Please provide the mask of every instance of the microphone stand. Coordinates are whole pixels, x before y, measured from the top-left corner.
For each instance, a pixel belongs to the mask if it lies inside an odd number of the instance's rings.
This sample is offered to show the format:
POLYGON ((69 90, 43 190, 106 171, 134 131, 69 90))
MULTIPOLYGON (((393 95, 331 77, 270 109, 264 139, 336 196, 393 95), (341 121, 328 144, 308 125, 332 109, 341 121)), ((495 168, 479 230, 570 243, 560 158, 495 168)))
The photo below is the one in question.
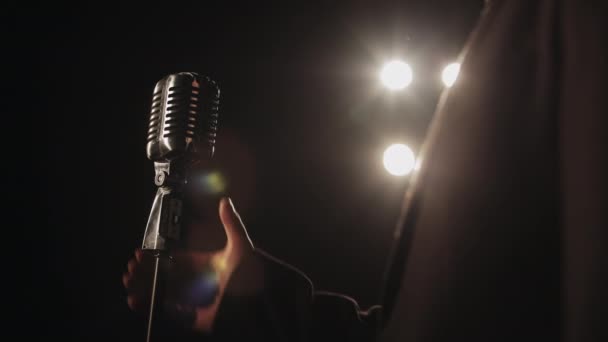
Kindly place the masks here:
POLYGON ((148 158, 154 162, 155 172, 155 183, 158 187, 147 224, 142 246, 142 250, 153 254, 155 261, 147 334, 147 342, 159 341, 159 331, 156 327, 172 321, 166 309, 172 312, 175 308, 167 308, 166 295, 167 278, 173 252, 180 244, 183 217, 184 193, 190 167, 206 157, 197 156, 197 151, 206 151, 210 159, 213 155, 217 126, 219 99, 219 89, 216 83, 210 79, 191 72, 183 72, 166 76, 156 84, 153 95, 146 148, 148 158))
POLYGON ((160 321, 165 322, 164 315, 164 303, 166 296, 167 274, 171 257, 171 253, 179 242, 181 231, 183 199, 183 188, 186 182, 184 163, 180 159, 168 162, 155 162, 155 183, 158 187, 146 228, 142 249, 154 255, 154 272, 150 302, 146 342, 157 341, 157 336, 162 335, 157 333, 155 327, 160 326, 160 321))
MULTIPOLYGON (((146 337, 146 342, 152 342, 152 330, 154 323, 158 316, 156 313, 156 307, 155 303, 159 286, 164 282, 160 281, 160 267, 162 255, 159 254, 155 256, 155 261, 154 272, 150 302, 147 332, 146 337)), ((163 291, 158 291, 159 292, 163 291)))

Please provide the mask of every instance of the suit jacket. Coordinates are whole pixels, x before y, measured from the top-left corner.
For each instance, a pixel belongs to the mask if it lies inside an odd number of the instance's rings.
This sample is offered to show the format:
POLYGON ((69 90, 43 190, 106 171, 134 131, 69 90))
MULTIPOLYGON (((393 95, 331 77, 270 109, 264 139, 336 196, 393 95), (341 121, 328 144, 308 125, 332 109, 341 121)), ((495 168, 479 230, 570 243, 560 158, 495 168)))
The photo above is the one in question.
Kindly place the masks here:
POLYGON ((608 225, 606 200, 607 150, 606 131, 608 66, 608 12, 604 1, 505 0, 489 2, 463 51, 460 75, 455 85, 444 93, 419 158, 421 164, 405 197, 403 214, 395 234, 395 246, 387 280, 383 307, 363 312, 353 300, 344 296, 315 292, 308 277, 262 252, 232 279, 216 323, 215 338, 230 340, 244 337, 268 341, 371 341, 376 337, 384 341, 598 341, 608 333, 608 225), (239 293, 237 283, 254 278, 261 284, 255 292, 239 293))

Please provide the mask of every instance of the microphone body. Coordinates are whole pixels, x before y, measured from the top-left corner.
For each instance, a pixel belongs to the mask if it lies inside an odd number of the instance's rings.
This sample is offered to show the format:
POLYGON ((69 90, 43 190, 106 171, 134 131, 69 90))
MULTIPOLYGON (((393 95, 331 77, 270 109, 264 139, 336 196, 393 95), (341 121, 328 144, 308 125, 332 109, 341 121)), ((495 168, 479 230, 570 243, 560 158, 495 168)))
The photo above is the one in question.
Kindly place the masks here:
POLYGON ((163 339, 158 328, 159 323, 167 323, 171 321, 164 318, 166 293, 166 278, 172 251, 180 245, 184 208, 184 191, 189 179, 189 169, 196 164, 212 158, 214 151, 218 123, 219 89, 216 83, 207 77, 190 72, 183 72, 166 76, 157 83, 154 90, 149 122, 146 149, 148 158, 154 162, 155 173, 154 182, 158 188, 154 199, 143 239, 142 250, 154 254, 155 262, 147 334, 147 342, 163 339))
POLYGON ((212 159, 214 151, 218 122, 219 89, 216 83, 208 78, 191 72, 184 72, 166 76, 157 83, 154 90, 148 130, 146 150, 148 158, 154 162, 155 176, 154 181, 158 188, 146 228, 142 249, 160 253, 171 250, 179 243, 181 230, 183 199, 182 191, 188 180, 188 168, 204 158, 212 159))

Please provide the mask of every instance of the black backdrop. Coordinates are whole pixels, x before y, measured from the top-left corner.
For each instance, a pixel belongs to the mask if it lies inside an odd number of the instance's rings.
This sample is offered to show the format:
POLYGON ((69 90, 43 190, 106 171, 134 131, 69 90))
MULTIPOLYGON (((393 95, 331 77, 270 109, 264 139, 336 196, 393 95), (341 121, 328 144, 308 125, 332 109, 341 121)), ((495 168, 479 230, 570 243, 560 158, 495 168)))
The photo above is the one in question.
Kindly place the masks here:
POLYGON ((40 141, 22 145, 29 172, 18 173, 14 184, 38 185, 33 192, 22 190, 13 199, 23 203, 35 192, 43 197, 46 216, 31 208, 19 213, 26 219, 15 252, 29 263, 17 267, 17 285, 26 295, 16 299, 20 317, 35 317, 37 323, 28 332, 38 336, 59 336, 69 340, 143 339, 143 321, 128 311, 120 279, 128 259, 140 243, 155 188, 152 180, 153 166, 145 157, 145 135, 152 90, 155 82, 166 74, 179 71, 199 71, 219 81, 222 90, 219 133, 216 157, 228 181, 229 191, 256 245, 305 271, 318 288, 352 295, 363 307, 378 303, 383 271, 407 178, 392 177, 382 169, 381 151, 391 142, 406 142, 417 152, 442 87, 439 78, 442 67, 456 58, 482 7, 481 1, 429 1, 371 2, 357 1, 347 5, 329 4, 320 5, 287 3, 238 5, 229 3, 203 2, 180 7, 176 4, 131 6, 120 4, 63 6, 59 4, 34 5, 17 16, 12 31, 16 64, 25 66, 23 75, 18 67, 9 72, 21 79, 15 88, 28 87, 32 92, 16 94, 26 119, 34 117, 46 124, 35 132, 40 141), (383 62, 397 56, 406 59, 414 69, 414 83, 403 92, 391 93, 380 88, 377 73, 383 62))

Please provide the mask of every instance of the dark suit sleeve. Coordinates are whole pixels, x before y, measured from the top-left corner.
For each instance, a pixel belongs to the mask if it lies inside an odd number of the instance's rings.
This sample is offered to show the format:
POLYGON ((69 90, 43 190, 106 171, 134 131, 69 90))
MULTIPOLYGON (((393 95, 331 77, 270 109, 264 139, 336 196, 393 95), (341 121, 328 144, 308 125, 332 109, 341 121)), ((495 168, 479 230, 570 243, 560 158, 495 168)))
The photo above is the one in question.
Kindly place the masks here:
POLYGON ((253 258, 237 269, 227 288, 214 325, 214 330, 210 338, 214 341, 232 341, 245 338, 249 340, 262 341, 372 341, 376 322, 380 308, 374 307, 366 311, 361 310, 355 301, 345 296, 326 292, 315 292, 312 283, 302 272, 264 252, 257 250, 253 258))
POLYGON ((321 291, 314 292, 313 309, 312 335, 314 341, 372 341, 378 326, 381 310, 381 306, 373 306, 367 310, 362 310, 354 299, 341 294, 321 291))

